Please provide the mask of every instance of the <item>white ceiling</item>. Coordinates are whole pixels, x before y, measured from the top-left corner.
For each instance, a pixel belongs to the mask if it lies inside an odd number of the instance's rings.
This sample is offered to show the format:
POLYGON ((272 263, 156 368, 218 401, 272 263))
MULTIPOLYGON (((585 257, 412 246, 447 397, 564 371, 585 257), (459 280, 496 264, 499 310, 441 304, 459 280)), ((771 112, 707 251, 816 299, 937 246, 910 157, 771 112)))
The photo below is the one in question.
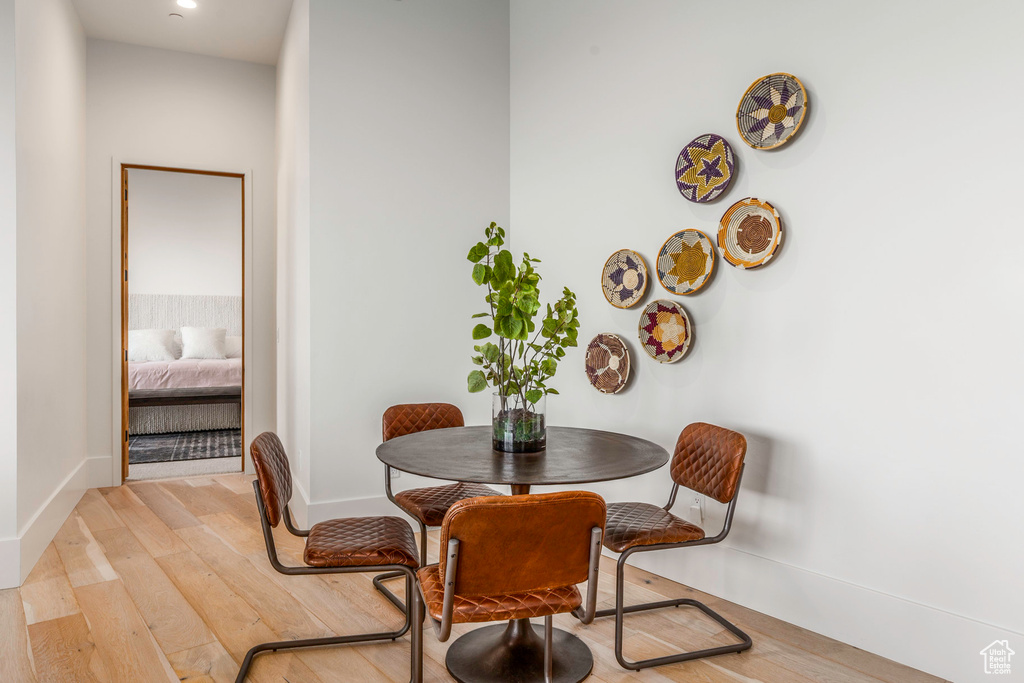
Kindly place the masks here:
POLYGON ((196 0, 198 6, 194 9, 180 8, 175 0, 72 0, 87 35, 94 38, 272 65, 276 64, 293 0, 196 0), (182 14, 182 18, 168 16, 172 13, 182 14))

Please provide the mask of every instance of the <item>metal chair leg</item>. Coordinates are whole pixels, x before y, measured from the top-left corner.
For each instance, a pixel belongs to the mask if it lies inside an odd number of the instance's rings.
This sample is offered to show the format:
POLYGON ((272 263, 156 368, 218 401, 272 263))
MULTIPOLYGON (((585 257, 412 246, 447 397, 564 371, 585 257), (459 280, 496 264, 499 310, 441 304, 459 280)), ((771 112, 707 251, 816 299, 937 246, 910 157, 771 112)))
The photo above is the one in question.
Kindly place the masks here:
POLYGON ((413 568, 394 573, 406 576, 409 594, 414 596, 411 613, 407 617, 402 628, 396 631, 353 635, 271 642, 259 644, 251 648, 246 654, 236 678, 236 683, 244 683, 254 657, 261 653, 300 648, 329 646, 333 645, 359 643, 382 640, 395 640, 411 629, 410 645, 411 653, 410 669, 411 673, 410 678, 411 683, 422 683, 422 636, 421 601, 416 599, 415 576, 413 568))
POLYGON ((545 633, 544 656, 544 675, 545 683, 552 683, 553 679, 553 657, 552 652, 553 630, 553 618, 551 614, 544 618, 545 633))
MULTIPOLYGON (((372 581, 375 588, 381 593, 402 613, 406 615, 406 606, 404 601, 388 588, 382 582, 403 576, 403 572, 388 572, 374 577, 372 581)), ((427 562, 427 530, 425 525, 421 520, 417 520, 420 527, 420 567, 426 566, 427 562)))
POLYGON ((624 606, 624 577, 625 561, 631 553, 627 550, 620 555, 616 569, 616 605, 614 609, 597 610, 596 617, 615 616, 615 658, 623 668, 636 671, 647 668, 724 654, 741 652, 752 647, 752 639, 736 626, 701 602, 687 598, 661 601, 628 606, 624 606), (623 624, 625 614, 683 605, 696 607, 723 626, 741 640, 740 643, 636 661, 627 660, 623 654, 623 624))

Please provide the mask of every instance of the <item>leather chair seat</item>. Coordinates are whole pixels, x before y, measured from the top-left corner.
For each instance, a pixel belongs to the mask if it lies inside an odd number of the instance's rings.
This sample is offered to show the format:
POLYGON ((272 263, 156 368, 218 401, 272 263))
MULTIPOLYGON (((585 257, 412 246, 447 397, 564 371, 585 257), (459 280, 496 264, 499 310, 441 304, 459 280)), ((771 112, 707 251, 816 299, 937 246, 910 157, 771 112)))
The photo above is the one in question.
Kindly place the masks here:
POLYGON ((414 568, 419 566, 418 551, 412 529, 404 519, 391 516, 334 519, 313 525, 308 536, 303 558, 307 565, 315 567, 369 566, 378 565, 403 565, 414 568))
POLYGON ((604 546, 615 552, 622 552, 632 547, 665 543, 675 543, 699 540, 706 536, 702 529, 679 518, 662 508, 651 504, 636 502, 608 503, 604 542, 604 546))
POLYGON ((447 485, 413 489, 400 492, 394 495, 396 503, 411 515, 423 522, 427 526, 440 526, 448 509, 455 503, 465 499, 487 496, 495 496, 501 494, 486 485, 474 483, 455 483, 447 485))
MULTIPOLYGON (((576 586, 520 593, 477 596, 455 595, 452 614, 452 623, 468 623, 542 617, 574 610, 582 604, 582 597, 576 586)), ((435 619, 440 620, 442 616, 444 586, 438 564, 419 569, 417 573, 428 612, 435 619)))

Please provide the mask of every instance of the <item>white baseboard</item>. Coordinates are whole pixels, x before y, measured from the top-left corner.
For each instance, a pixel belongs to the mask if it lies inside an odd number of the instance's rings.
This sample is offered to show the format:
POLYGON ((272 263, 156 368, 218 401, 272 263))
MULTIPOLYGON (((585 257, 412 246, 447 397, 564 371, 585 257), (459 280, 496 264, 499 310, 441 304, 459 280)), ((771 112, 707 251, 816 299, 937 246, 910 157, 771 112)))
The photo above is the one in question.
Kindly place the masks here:
POLYGON ((984 673, 980 651, 995 640, 1009 639, 1011 645, 1024 645, 1024 635, 962 616, 726 546, 720 545, 694 549, 632 555, 630 564, 732 602, 945 679, 959 683, 991 680, 984 673))
POLYGON ((0 540, 0 590, 5 589, 19 587, 21 582, 20 561, 20 543, 18 538, 6 538, 0 540))
MULTIPOLYGON (((16 554, 19 567, 15 586, 20 585, 27 577, 29 573, 88 488, 109 485, 109 456, 84 458, 79 464, 56 488, 46 501, 20 530, 18 539, 13 539, 17 544, 18 550, 16 554)), ((6 580, 2 585, 10 587, 6 580)))
POLYGON ((379 515, 390 516, 402 515, 401 510, 394 505, 386 496, 374 496, 362 498, 333 500, 325 501, 307 502, 306 516, 308 525, 331 519, 346 517, 379 516, 379 515))

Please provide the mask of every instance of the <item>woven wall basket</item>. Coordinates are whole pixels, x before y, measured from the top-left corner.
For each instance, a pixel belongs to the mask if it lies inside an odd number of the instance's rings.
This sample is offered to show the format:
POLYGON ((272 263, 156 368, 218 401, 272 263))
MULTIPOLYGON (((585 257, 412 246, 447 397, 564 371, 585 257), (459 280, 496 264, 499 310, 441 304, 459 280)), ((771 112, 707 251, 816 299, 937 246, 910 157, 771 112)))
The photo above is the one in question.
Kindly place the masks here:
POLYGON ((772 259, 781 245, 783 236, 782 222, 776 209, 769 202, 755 198, 746 198, 731 206, 722 217, 718 233, 718 245, 722 250, 724 259, 729 263, 739 268, 750 269, 765 265, 772 259))
POLYGON ((805 87, 795 76, 785 73, 775 73, 760 78, 751 85, 741 99, 736 113, 738 130, 745 143, 756 149, 772 149, 787 143, 798 131, 806 116, 808 102, 805 87))
POLYGON ((708 133, 700 136, 685 146, 678 156, 675 175, 678 189, 685 198, 692 202, 703 203, 712 201, 724 193, 733 178, 735 167, 735 160, 732 148, 725 139, 718 135, 708 133))
POLYGON ((648 283, 648 270, 645 261, 637 252, 627 249, 622 249, 611 255, 604 265, 602 276, 602 290, 609 303, 618 308, 629 308, 641 300, 645 293, 648 283))
POLYGON ((656 264, 659 281, 666 290, 676 295, 689 295, 701 289, 709 280, 715 266, 715 252, 712 242, 705 233, 694 229, 688 229, 676 233, 669 238, 661 248, 656 264))
POLYGON ((608 333, 601 333, 594 338, 588 346, 585 358, 585 371, 590 382, 599 392, 607 394, 615 394, 622 390, 627 382, 631 365, 628 348, 618 336, 608 333))
POLYGON ((670 363, 680 360, 687 353, 692 337, 692 327, 688 316, 683 306, 671 300, 655 300, 644 309, 639 322, 639 340, 646 353, 659 362, 670 363))

